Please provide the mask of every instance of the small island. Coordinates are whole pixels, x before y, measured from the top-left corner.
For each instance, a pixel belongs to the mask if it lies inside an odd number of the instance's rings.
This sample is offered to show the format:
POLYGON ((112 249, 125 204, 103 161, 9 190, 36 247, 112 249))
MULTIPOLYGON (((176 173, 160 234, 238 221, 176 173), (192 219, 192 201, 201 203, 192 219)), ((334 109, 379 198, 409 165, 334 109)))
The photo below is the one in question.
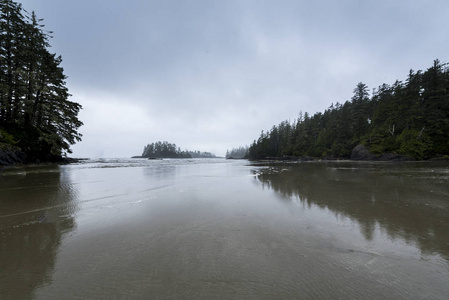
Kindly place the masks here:
POLYGON ((132 158, 162 159, 165 158, 217 158, 217 156, 209 152, 191 151, 185 150, 183 151, 173 143, 173 144, 166 141, 157 141, 159 142, 152 143, 145 146, 141 156, 133 156, 132 158))
POLYGON ((248 157, 248 153, 249 149, 248 146, 244 146, 246 147, 241 147, 230 149, 232 150, 227 150, 226 155, 226 159, 247 159, 248 157))

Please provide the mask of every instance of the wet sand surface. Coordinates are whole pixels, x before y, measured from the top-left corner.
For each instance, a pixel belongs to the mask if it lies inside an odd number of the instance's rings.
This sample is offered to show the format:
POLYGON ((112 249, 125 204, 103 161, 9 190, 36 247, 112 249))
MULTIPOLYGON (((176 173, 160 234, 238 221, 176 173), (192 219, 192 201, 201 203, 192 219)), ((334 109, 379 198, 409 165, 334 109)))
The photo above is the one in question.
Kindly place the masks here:
POLYGON ((250 165, 248 161, 202 160, 172 160, 152 161, 138 160, 100 160, 65 166, 46 166, 5 169, 0 178, 0 298, 5 299, 432 299, 448 299, 449 289, 449 163, 400 163, 311 162, 291 165, 250 165))

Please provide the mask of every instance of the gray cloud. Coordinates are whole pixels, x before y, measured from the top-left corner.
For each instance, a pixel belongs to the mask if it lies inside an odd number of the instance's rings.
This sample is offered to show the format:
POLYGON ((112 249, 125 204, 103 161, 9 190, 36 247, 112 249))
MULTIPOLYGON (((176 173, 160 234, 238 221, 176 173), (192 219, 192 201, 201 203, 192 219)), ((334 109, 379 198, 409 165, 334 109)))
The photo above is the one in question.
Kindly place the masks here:
POLYGON ((251 143, 260 133, 283 120, 296 118, 300 110, 312 113, 323 110, 333 102, 343 102, 349 99, 356 84, 361 80, 372 88, 384 83, 392 83, 397 79, 405 79, 409 69, 425 69, 432 64, 433 59, 447 60, 448 37, 444 30, 448 24, 449 4, 444 1, 234 1, 117 1, 95 0, 61 1, 57 0, 37 1, 21 1, 27 10, 35 10, 38 16, 45 18, 44 25, 54 31, 53 50, 62 56, 73 100, 81 103, 85 107, 80 116, 85 123, 81 129, 85 140, 74 147, 74 156, 128 156, 140 153, 144 144, 159 140, 168 140, 183 148, 215 152, 222 155, 229 148, 251 143))

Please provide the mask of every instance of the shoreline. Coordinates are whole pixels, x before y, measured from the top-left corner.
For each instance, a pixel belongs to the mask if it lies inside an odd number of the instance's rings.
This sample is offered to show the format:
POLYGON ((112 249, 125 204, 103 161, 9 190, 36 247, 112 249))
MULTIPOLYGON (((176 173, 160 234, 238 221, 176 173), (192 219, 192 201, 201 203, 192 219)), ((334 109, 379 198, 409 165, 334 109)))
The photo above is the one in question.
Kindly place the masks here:
POLYGON ((424 159, 417 159, 413 157, 405 155, 392 153, 385 153, 378 155, 371 153, 366 146, 362 145, 357 145, 352 151, 350 157, 340 158, 342 157, 335 157, 331 155, 328 155, 321 158, 317 157, 304 156, 298 157, 294 156, 272 157, 267 157, 263 159, 255 159, 250 161, 264 161, 287 162, 296 162, 319 161, 356 161, 379 162, 406 162, 429 161, 449 161, 449 156, 445 155, 438 155, 424 159))
POLYGON ((331 158, 323 157, 325 158, 311 157, 268 157, 261 159, 248 159, 248 161, 258 163, 271 163, 269 162, 278 163, 289 163, 312 162, 336 162, 340 161, 351 162, 405 162, 426 162, 445 161, 449 161, 449 157, 443 156, 437 156, 426 159, 419 160, 408 157, 391 154, 392 158, 388 159, 384 157, 386 154, 379 157, 372 159, 364 159, 342 158, 331 158))
POLYGON ((41 159, 34 157, 30 158, 23 150, 18 147, 10 144, 4 143, 0 143, 0 167, 15 166, 39 165, 42 164, 57 164, 62 165, 74 163, 77 163, 83 160, 86 160, 86 158, 77 158, 58 156, 48 156, 47 159, 41 159))

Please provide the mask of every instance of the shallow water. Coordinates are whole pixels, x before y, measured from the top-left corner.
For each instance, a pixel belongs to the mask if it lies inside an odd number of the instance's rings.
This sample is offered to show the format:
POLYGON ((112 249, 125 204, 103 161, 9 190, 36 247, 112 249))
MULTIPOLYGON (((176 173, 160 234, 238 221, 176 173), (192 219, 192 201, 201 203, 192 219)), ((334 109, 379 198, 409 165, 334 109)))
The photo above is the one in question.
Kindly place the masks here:
POLYGON ((251 165, 246 161, 228 161, 220 159, 168 160, 119 159, 90 161, 66 166, 42 166, 4 169, 0 178, 0 298, 11 299, 294 299, 302 298, 355 299, 447 299, 449 290, 449 163, 400 163, 313 162, 287 165, 251 165))

